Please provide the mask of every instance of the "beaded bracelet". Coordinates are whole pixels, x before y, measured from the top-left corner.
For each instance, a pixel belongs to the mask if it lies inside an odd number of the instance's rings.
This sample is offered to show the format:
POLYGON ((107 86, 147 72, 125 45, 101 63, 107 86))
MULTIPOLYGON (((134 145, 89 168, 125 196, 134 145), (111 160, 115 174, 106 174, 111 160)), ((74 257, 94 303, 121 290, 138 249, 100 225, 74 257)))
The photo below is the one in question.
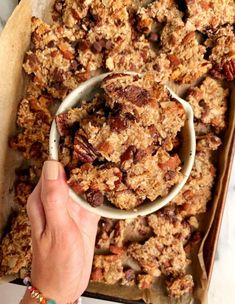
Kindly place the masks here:
MULTIPOLYGON (((56 301, 55 301, 51 299, 47 299, 40 293, 41 292, 34 287, 32 286, 31 285, 30 281, 31 283, 30 277, 25 277, 23 281, 23 283, 27 286, 27 290, 28 290, 32 298, 36 300, 39 304, 56 304, 56 301)), ((81 299, 77 299, 75 302, 71 303, 66 303, 69 304, 81 304, 81 299)), ((22 301, 21 302, 22 304, 22 301)))

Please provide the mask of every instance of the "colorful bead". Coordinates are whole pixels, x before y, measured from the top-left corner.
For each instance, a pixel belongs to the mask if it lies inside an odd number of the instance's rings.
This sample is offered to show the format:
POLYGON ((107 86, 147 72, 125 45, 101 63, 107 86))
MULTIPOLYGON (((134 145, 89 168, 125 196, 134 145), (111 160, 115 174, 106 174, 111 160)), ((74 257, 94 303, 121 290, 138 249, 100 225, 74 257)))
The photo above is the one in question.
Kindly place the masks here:
POLYGON ((47 300, 47 302, 45 303, 50 304, 55 304, 57 303, 53 300, 47 300))
POLYGON ((24 285, 28 286, 27 285, 31 282, 30 276, 29 278, 28 276, 24 278, 23 281, 24 285))
MULTIPOLYGON (((39 304, 56 304, 56 302, 54 300, 50 299, 45 299, 41 293, 34 287, 33 288, 30 284, 27 289, 28 289, 30 293, 32 298, 36 300, 39 304)), ((25 278, 25 282, 27 285, 29 281, 28 278, 25 278)))

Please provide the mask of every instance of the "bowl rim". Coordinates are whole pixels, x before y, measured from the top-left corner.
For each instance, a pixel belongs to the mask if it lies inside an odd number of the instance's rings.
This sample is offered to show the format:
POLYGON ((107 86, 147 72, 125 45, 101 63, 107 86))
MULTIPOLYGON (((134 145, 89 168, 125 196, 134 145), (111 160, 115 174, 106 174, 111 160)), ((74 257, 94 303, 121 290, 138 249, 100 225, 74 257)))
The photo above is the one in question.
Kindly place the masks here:
MULTIPOLYGON (((194 120, 194 116, 192 108, 189 103, 184 100, 174 93, 169 86, 165 85, 165 87, 173 98, 177 100, 181 103, 185 110, 187 118, 184 127, 188 129, 189 136, 188 141, 189 144, 188 149, 188 157, 186 158, 187 164, 182 166, 183 177, 179 183, 173 186, 167 196, 159 198, 152 202, 145 203, 132 210, 121 210, 114 206, 108 206, 104 204, 101 206, 94 208, 82 197, 77 194, 69 187, 69 196, 84 209, 103 217, 115 219, 130 219, 139 216, 145 216, 154 212, 155 212, 165 206, 178 194, 185 184, 192 170, 195 158, 196 150, 196 138, 193 120, 194 120)), ((142 76, 141 74, 133 72, 111 72, 107 73, 104 73, 94 77, 82 83, 68 95, 65 98, 60 105, 55 115, 56 116, 67 111, 67 110, 76 106, 78 102, 85 99, 81 95, 85 92, 89 91, 88 89, 100 84, 104 78, 112 74, 117 74, 137 75, 142 76)), ((49 139, 49 153, 50 159, 58 161, 58 146, 60 137, 54 117, 51 127, 49 139)))

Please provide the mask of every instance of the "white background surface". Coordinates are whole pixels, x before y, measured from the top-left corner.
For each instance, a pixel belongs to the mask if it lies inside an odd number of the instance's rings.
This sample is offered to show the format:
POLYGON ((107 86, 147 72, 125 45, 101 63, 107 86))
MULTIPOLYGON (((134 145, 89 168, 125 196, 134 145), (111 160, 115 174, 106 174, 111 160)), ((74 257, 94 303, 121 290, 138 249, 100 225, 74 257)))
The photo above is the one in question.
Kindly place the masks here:
MULTIPOLYGON (((219 242, 217 253, 209 294, 209 304, 235 304, 235 164, 234 162, 232 173, 227 200, 219 242)), ((25 288, 11 284, 0 284, 0 304, 15 304, 19 302, 24 292, 25 288)), ((0 0, 0 31, 17 1, 15 0, 0 0)), ((113 304, 110 302, 83 298, 82 303, 85 304, 113 304)))

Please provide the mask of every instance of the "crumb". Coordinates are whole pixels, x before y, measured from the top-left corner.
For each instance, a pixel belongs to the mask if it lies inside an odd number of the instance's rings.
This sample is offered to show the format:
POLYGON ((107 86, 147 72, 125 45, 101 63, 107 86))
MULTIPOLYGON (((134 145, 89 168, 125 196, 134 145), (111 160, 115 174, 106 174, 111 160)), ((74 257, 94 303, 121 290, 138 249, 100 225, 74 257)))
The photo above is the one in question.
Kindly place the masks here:
POLYGON ((218 29, 213 35, 209 35, 208 39, 205 43, 206 46, 211 49, 211 55, 208 57, 212 64, 212 68, 210 72, 212 76, 219 80, 224 79, 231 81, 235 78, 235 35, 234 30, 232 26, 228 25, 228 26, 218 29))
POLYGON ((217 81, 209 77, 207 77, 200 86, 192 89, 186 98, 192 107, 193 109, 195 118, 199 121, 204 124, 208 124, 214 127, 217 132, 221 132, 226 126, 225 121, 225 116, 227 109, 227 100, 229 93, 229 89, 224 89, 222 85, 217 81))
POLYGON ((210 149, 205 151, 197 151, 195 161, 190 177, 183 188, 180 193, 171 201, 179 206, 179 213, 184 217, 186 217, 206 212, 207 203, 209 202, 212 197, 212 187, 214 183, 215 176, 216 170, 214 166, 211 161, 211 153, 210 149))

